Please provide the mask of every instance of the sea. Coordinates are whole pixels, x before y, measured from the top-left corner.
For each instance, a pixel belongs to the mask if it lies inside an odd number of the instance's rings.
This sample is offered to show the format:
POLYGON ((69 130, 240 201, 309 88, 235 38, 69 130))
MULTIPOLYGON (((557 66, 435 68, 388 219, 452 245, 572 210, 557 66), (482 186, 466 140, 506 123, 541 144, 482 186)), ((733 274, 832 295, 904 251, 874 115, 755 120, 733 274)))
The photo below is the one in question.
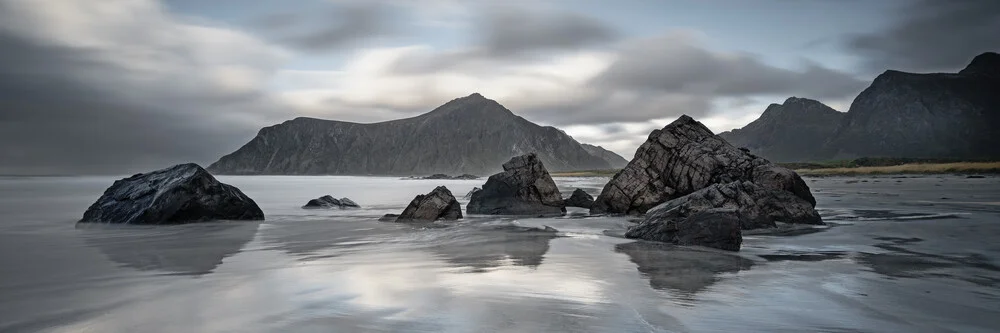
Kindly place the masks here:
MULTIPOLYGON (((83 213, 117 177, 0 177, 0 332, 998 332, 1000 322, 1000 177, 969 178, 963 175, 806 178, 826 226, 745 233, 742 251, 732 252, 624 239, 619 235, 635 220, 621 216, 589 216, 584 209, 570 208, 565 217, 527 218, 472 215, 453 223, 407 224, 377 221, 384 214, 401 212, 414 196, 445 185, 466 205, 465 194, 486 180, 419 180, 390 177, 304 176, 218 176, 221 181, 236 186, 262 206, 265 221, 223 221, 171 226, 77 224, 83 213), (326 194, 353 199, 361 209, 305 210, 300 207, 309 200, 326 194), (560 230, 555 234, 530 230, 544 225, 560 230)), ((555 178, 565 196, 577 187, 596 196, 609 178, 555 178)))

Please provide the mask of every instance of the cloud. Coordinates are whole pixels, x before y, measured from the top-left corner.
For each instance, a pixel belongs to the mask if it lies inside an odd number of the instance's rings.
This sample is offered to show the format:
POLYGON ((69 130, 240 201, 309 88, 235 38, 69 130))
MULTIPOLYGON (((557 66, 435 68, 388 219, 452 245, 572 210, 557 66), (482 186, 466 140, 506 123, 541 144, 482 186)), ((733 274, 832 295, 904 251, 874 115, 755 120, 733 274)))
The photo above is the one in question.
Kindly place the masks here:
POLYGON ((618 35, 617 31, 597 19, 570 12, 538 12, 516 7, 504 7, 488 10, 480 31, 481 43, 487 54, 500 57, 538 51, 559 50, 574 50, 615 41, 618 35))
POLYGON ((378 1, 361 2, 349 1, 335 3, 331 1, 317 8, 311 7, 300 8, 300 11, 275 13, 253 19, 251 25, 275 42, 297 50, 315 52, 335 50, 371 39, 390 36, 398 32, 399 28, 393 19, 401 13, 396 13, 397 8, 378 1))
POLYGON ((202 163, 210 162, 226 151, 236 147, 255 133, 260 124, 287 117, 260 88, 285 57, 283 52, 245 34, 219 27, 185 23, 173 17, 154 1, 134 0, 78 3, 53 0, 22 1, 6 0, 0 2, 0 106, 3 112, 0 122, 0 173, 125 173, 163 167, 173 163, 192 161, 202 163))
POLYGON ((722 96, 728 97, 764 94, 782 94, 808 96, 814 98, 835 98, 858 93, 865 86, 864 82, 848 74, 826 68, 814 63, 806 63, 803 69, 793 70, 771 66, 750 55, 712 51, 702 46, 693 34, 682 30, 655 37, 633 41, 624 47, 618 60, 593 81, 594 85, 606 89, 626 89, 638 91, 679 93, 717 97, 722 96))
POLYGON ((1000 1, 992 0, 957 0, 951 1, 919 0, 902 9, 897 20, 882 31, 851 36, 846 43, 848 49, 863 57, 865 68, 876 73, 889 69, 922 72, 955 72, 969 63, 973 57, 983 52, 1000 50, 1000 40, 997 35, 1000 30, 1000 1))

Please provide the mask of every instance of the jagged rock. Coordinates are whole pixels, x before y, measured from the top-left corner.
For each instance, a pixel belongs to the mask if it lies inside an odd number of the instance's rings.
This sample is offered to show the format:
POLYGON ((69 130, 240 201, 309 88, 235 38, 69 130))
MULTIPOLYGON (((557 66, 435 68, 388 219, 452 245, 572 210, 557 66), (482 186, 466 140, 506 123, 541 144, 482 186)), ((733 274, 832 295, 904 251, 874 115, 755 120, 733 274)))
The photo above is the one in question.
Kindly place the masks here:
POLYGON ((463 198, 466 199, 471 199, 473 195, 477 192, 481 191, 482 189, 478 187, 475 187, 467 193, 463 198))
POLYGON ((336 208, 356 208, 360 207, 358 204, 347 198, 337 199, 329 195, 324 195, 324 196, 314 199, 309 200, 306 205, 302 208, 308 209, 327 208, 325 209, 336 208))
POLYGON ((640 239, 683 245, 705 246, 730 251, 739 251, 742 241, 741 222, 741 215, 732 209, 710 209, 694 212, 690 215, 680 214, 678 210, 673 210, 668 214, 660 214, 656 220, 649 219, 627 230, 625 236, 629 238, 640 239))
POLYGON ((179 224, 211 220, 264 220, 264 214, 254 201, 237 188, 220 182, 204 169, 196 164, 187 163, 143 174, 138 174, 114 182, 95 203, 88 208, 80 222, 89 222, 123 224, 179 224))
POLYGON ((566 206, 586 208, 590 209, 594 202, 594 198, 583 190, 578 188, 573 191, 570 197, 564 201, 566 206))
POLYGON ((535 153, 512 157, 508 162, 503 164, 504 171, 490 176, 482 190, 474 193, 467 207, 468 213, 473 214, 506 215, 561 215, 565 213, 565 206, 560 193, 555 183, 535 153))
POLYGON ((713 184, 725 184, 735 181, 748 180, 763 187, 788 191, 814 205, 815 201, 806 184, 794 171, 772 164, 765 159, 746 152, 731 145, 711 132, 708 128, 688 116, 684 115, 662 129, 653 131, 637 151, 633 160, 612 178, 595 201, 590 213, 607 213, 640 214, 661 203, 678 198, 713 184))
POLYGON ((209 167, 212 172, 223 174, 302 174, 325 175, 426 175, 438 173, 447 174, 491 174, 499 171, 499 165, 513 156, 535 151, 551 170, 583 170, 606 169, 611 167, 604 158, 592 155, 578 142, 569 135, 553 127, 537 125, 516 115, 502 105, 479 94, 472 95, 455 99, 427 113, 415 117, 367 124, 299 117, 280 124, 261 129, 255 138, 236 151, 221 158, 209 167))
POLYGON ((741 228, 745 230, 776 227, 776 222, 802 224, 823 225, 822 220, 812 204, 789 192, 766 187, 747 181, 737 181, 726 184, 715 184, 677 199, 666 202, 651 209, 646 213, 646 217, 642 223, 647 223, 667 220, 678 216, 683 217, 690 216, 697 212, 715 209, 733 209, 740 215, 741 228))
MULTIPOLYGON (((456 220, 463 217, 460 205, 457 200, 447 188, 443 186, 439 186, 427 194, 416 196, 400 215, 395 218, 394 222, 430 222, 438 220, 456 220)), ((390 215, 386 215, 382 219, 388 219, 390 215)))
POLYGON ((748 148, 747 152, 752 152, 775 162, 793 162, 817 160, 826 157, 820 149, 835 131, 845 114, 837 111, 817 101, 804 98, 790 97, 781 104, 770 104, 760 117, 742 128, 720 133, 719 136, 734 146, 748 148))

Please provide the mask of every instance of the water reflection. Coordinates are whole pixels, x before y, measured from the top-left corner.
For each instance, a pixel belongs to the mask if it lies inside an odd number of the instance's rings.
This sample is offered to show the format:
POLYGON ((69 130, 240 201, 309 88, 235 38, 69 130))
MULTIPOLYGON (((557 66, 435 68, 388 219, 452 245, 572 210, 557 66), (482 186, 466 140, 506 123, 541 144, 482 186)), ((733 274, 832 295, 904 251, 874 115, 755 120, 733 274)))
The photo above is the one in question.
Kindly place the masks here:
POLYGON ((536 267, 542 264, 545 253, 549 250, 549 241, 559 236, 554 229, 527 227, 510 224, 488 224, 486 225, 471 225, 459 227, 443 232, 435 245, 428 248, 433 252, 441 256, 449 263, 459 267, 466 267, 471 268, 471 272, 479 272, 506 264, 521 266, 536 267))
POLYGON ((330 219, 318 220, 284 221, 268 225, 266 229, 261 231, 261 239, 272 248, 281 250, 302 260, 310 260, 338 256, 363 245, 386 242, 391 240, 406 227, 390 223, 378 222, 371 218, 345 217, 331 217, 330 219))
POLYGON ((687 296, 691 296, 705 289, 721 279, 720 274, 727 273, 733 273, 749 269, 754 265, 753 261, 736 255, 674 246, 669 244, 650 242, 635 242, 615 245, 615 252, 627 254, 632 262, 638 265, 637 269, 642 275, 650 280, 650 284, 654 289, 675 291, 687 296))
POLYGON ((906 248, 906 246, 922 242, 921 238, 877 237, 873 239, 884 241, 873 246, 888 252, 878 253, 859 253, 857 259, 859 263, 871 268, 874 272, 890 278, 910 278, 933 277, 954 278, 989 287, 1000 285, 1000 278, 995 277, 1000 270, 1000 266, 995 265, 988 257, 977 253, 955 254, 935 254, 916 251, 906 248))
POLYGON ((110 260, 122 266, 140 270, 155 270, 184 275, 201 275, 210 273, 221 264, 223 259, 239 252, 257 233, 260 222, 220 222, 179 225, 175 226, 138 226, 91 224, 78 224, 76 228, 81 231, 87 245, 96 248, 110 260))

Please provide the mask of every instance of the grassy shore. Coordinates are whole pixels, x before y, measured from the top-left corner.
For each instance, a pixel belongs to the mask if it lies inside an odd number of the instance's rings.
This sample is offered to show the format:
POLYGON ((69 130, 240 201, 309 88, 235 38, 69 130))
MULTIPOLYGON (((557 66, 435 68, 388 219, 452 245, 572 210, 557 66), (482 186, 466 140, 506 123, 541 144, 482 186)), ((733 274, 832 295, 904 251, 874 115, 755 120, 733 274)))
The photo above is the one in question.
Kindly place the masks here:
POLYGON ((959 173, 975 173, 979 174, 984 173, 995 174, 1000 173, 1000 162, 956 162, 952 163, 915 163, 887 166, 869 166, 847 167, 817 168, 802 168, 796 169, 796 172, 804 176, 823 176, 846 175, 874 175, 897 174, 936 174, 959 173))

